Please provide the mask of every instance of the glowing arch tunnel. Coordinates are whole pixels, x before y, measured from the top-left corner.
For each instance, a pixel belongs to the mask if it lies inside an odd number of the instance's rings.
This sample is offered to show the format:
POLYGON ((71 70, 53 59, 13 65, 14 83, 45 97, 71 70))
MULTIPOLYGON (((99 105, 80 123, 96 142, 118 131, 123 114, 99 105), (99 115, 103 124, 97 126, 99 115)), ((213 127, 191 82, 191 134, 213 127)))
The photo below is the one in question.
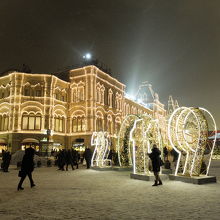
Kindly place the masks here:
POLYGON ((130 115, 126 117, 122 123, 119 134, 118 139, 117 151, 118 153, 120 166, 129 166, 133 165, 133 172, 136 173, 150 174, 149 167, 151 163, 149 158, 148 153, 151 153, 152 144, 156 144, 162 153, 162 139, 160 131, 159 126, 158 120, 152 118, 152 116, 146 114, 144 115, 130 115))

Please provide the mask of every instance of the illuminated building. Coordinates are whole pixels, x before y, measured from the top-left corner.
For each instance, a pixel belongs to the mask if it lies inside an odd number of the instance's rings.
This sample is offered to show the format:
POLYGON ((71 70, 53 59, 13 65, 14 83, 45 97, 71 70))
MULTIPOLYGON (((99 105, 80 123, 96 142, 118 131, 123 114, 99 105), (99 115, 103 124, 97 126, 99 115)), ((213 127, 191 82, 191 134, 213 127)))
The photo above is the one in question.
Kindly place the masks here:
POLYGON ((24 146, 34 142, 38 149, 45 151, 46 148, 59 148, 64 147, 69 148, 79 143, 82 143, 87 146, 91 146, 91 137, 93 132, 106 131, 110 134, 112 147, 115 147, 117 135, 119 131, 121 123, 124 117, 129 114, 142 114, 147 113, 157 118, 165 118, 166 112, 163 105, 159 101, 157 96, 153 102, 152 108, 142 103, 139 103, 125 96, 125 85, 109 75, 94 66, 87 66, 82 68, 76 69, 69 71, 69 81, 64 81, 53 75, 47 74, 32 74, 28 73, 12 72, 7 75, 0 77, 0 136, 1 146, 5 145, 13 152, 20 149, 24 146))

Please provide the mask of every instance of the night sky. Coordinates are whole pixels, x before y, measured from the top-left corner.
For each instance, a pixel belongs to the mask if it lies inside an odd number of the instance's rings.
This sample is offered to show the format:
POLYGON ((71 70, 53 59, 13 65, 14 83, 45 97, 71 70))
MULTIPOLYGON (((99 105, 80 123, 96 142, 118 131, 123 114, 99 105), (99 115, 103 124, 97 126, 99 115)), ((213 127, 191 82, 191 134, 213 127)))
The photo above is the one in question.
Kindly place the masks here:
POLYGON ((202 106, 211 111, 216 119, 218 127, 220 124, 220 90, 219 86, 220 82, 220 0, 214 0, 83 0, 18 0, 0 0, 0 72, 13 68, 21 68, 23 63, 27 64, 34 73, 51 73, 59 71, 71 65, 76 65, 82 61, 82 57, 86 52, 90 52, 98 59, 112 69, 113 76, 127 85, 127 92, 131 94, 135 92, 142 81, 148 81, 153 85, 153 89, 158 93, 162 102, 166 105, 170 93, 182 106, 202 106))

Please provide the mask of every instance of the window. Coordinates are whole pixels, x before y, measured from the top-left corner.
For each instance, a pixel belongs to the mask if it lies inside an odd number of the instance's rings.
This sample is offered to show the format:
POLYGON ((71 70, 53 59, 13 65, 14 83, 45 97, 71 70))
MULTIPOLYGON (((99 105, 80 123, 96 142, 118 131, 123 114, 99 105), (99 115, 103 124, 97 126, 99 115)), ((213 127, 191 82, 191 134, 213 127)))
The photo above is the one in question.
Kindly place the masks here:
POLYGON ((111 120, 107 120, 107 131, 110 133, 108 134, 112 134, 112 121, 111 120))
POLYGON ((84 87, 79 87, 78 90, 78 95, 79 101, 84 101, 84 87))
POLYGON ((61 97, 61 101, 65 101, 65 96, 64 93, 61 97))
POLYGON ((58 132, 64 132, 65 130, 65 118, 60 116, 55 116, 54 121, 54 130, 58 132))
POLYGON ((36 90, 36 97, 41 97, 42 95, 42 94, 41 90, 37 89, 39 90, 36 90))
POLYGON ((108 104, 111 108, 112 106, 112 98, 113 98, 112 94, 113 94, 111 89, 109 89, 108 96, 108 104))
POLYGON ((100 100, 101 104, 104 104, 104 93, 105 89, 102 85, 100 92, 100 100))
POLYGON ((22 116, 22 130, 41 130, 41 114, 37 113, 39 114, 29 113, 31 114, 25 113, 22 116))
POLYGON ((9 116, 7 115, 0 115, 0 131, 7 131, 9 126, 9 116))
POLYGON ((24 96, 30 96, 30 88, 28 87, 27 86, 24 90, 24 96))
POLYGON ((103 127, 103 119, 101 117, 97 117, 96 122, 96 131, 103 131, 104 130, 103 127))
POLYGON ((116 132, 117 134, 120 130, 120 126, 121 126, 119 122, 116 122, 116 132))
POLYGON ((96 93, 96 100, 99 104, 101 97, 99 96, 101 96, 100 92, 100 88, 98 87, 97 86, 96 93))
POLYGON ((78 117, 74 117, 72 120, 72 132, 81 132, 86 130, 85 121, 85 117, 83 116, 76 116, 78 117))
POLYGON ((73 102, 77 102, 77 89, 75 87, 73 90, 73 102))

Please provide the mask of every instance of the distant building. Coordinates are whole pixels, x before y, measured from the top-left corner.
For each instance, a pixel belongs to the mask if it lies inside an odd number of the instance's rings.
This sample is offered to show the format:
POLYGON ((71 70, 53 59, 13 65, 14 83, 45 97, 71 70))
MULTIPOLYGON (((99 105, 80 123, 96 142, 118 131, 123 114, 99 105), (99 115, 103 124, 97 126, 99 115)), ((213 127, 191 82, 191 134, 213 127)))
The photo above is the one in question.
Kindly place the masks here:
POLYGON ((79 145, 90 146, 91 136, 94 131, 109 131, 112 141, 112 147, 115 147, 116 138, 122 121, 125 116, 129 114, 141 114, 148 113, 161 120, 165 120, 166 112, 164 109, 164 105, 159 102, 157 94, 150 107, 130 99, 125 96, 125 85, 106 73, 94 66, 88 66, 81 68, 69 71, 69 82, 64 81, 53 75, 45 74, 36 74, 16 72, 12 72, 7 75, 0 78, 0 151, 4 148, 8 148, 12 153, 29 145, 34 145, 37 150, 44 151, 49 148, 51 149, 68 148, 79 145))

